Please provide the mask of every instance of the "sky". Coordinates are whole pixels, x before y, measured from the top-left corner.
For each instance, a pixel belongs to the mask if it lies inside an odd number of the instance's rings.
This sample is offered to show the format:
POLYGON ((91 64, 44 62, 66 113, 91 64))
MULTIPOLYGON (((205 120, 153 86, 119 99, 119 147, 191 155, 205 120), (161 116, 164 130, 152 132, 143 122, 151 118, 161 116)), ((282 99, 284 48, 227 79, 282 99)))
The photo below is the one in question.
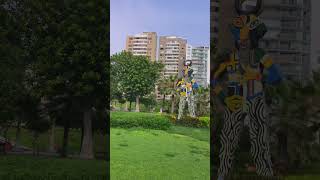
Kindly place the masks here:
POLYGON ((209 46, 210 38, 210 0, 110 0, 110 46, 111 55, 115 53, 120 52, 125 49, 126 37, 128 35, 132 35, 144 32, 157 32, 158 37, 165 35, 173 35, 185 38, 191 46, 209 46))

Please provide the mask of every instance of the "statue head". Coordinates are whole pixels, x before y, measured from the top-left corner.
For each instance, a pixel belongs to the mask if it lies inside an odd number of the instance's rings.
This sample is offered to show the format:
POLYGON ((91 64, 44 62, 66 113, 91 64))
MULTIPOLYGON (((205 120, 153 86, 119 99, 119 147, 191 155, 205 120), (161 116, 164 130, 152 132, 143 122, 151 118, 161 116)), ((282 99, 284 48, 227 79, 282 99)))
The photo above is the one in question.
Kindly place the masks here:
POLYGON ((236 47, 236 48, 241 49, 253 49, 258 47, 258 43, 260 39, 264 36, 267 31, 266 25, 259 20, 258 16, 261 14, 262 10, 262 0, 236 0, 235 5, 236 10, 238 14, 238 16, 234 18, 230 28, 233 35, 236 47))

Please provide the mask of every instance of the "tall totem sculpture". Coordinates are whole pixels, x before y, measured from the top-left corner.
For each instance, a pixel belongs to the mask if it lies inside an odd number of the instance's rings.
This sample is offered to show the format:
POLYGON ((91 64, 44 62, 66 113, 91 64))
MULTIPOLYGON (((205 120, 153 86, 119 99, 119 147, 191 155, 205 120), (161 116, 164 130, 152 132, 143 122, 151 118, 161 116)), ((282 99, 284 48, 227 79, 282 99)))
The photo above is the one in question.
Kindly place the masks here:
POLYGON ((273 176, 272 164, 269 149, 268 124, 264 88, 268 85, 273 85, 279 83, 282 79, 277 67, 263 49, 258 48, 258 41, 264 36, 267 31, 265 24, 260 21, 258 17, 262 10, 262 0, 256 0, 254 4, 248 4, 254 2, 251 0, 249 3, 244 0, 235 0, 235 6, 239 17, 235 17, 230 28, 234 38, 235 46, 231 53, 218 67, 214 72, 214 76, 212 84, 215 96, 223 103, 225 108, 224 115, 224 125, 220 137, 221 144, 220 155, 220 166, 218 172, 218 180, 222 180, 226 178, 232 166, 232 162, 234 158, 234 154, 238 145, 240 134, 244 126, 244 120, 248 118, 248 125, 250 130, 251 150, 252 157, 255 164, 258 175, 269 176, 273 176))
POLYGON ((184 67, 182 71, 179 76, 179 80, 177 83, 177 91, 180 92, 180 97, 178 115, 177 120, 180 120, 184 112, 186 102, 188 103, 188 107, 189 113, 191 117, 196 117, 195 111, 194 98, 195 93, 194 90, 198 88, 198 85, 193 78, 193 69, 191 68, 192 64, 192 62, 190 61, 185 61, 184 63, 184 67))

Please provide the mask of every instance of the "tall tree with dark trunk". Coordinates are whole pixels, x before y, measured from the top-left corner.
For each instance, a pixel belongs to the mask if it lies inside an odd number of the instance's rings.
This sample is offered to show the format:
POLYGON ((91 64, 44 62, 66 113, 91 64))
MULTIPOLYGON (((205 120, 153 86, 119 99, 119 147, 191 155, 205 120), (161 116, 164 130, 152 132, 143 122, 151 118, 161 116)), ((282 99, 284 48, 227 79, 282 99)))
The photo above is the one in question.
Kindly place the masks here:
MULTIPOLYGON (((74 121, 78 121, 73 118, 69 119, 72 113, 82 113, 81 120, 83 124, 84 131, 84 135, 82 144, 93 146, 91 123, 92 125, 92 117, 88 115, 93 107, 101 109, 108 109, 108 102, 107 95, 109 87, 108 78, 108 65, 109 67, 107 48, 107 22, 106 1, 66 0, 68 1, 59 1, 49 2, 37 1, 37 10, 42 16, 37 29, 41 35, 37 41, 34 54, 37 61, 30 66, 30 78, 33 82, 33 89, 40 97, 46 97, 51 101, 56 101, 53 97, 64 96, 63 105, 59 111, 60 120, 64 121, 65 131, 64 137, 67 139, 69 126, 74 121)), ((80 155, 84 158, 93 158, 93 152, 86 150, 87 146, 82 146, 80 155)), ((54 103, 59 107, 60 103, 54 103)))

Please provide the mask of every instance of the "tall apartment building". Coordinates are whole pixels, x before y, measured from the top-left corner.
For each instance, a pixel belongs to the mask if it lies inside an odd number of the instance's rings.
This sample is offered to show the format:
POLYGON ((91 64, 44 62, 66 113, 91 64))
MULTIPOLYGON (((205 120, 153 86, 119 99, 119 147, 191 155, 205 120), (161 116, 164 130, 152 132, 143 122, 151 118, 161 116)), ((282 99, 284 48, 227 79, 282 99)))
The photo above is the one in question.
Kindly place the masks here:
POLYGON ((156 32, 143 32, 143 33, 132 35, 127 36, 126 43, 126 51, 134 53, 132 54, 134 55, 141 55, 149 57, 151 61, 156 61, 157 45, 157 36, 156 32))
POLYGON ((268 51, 269 54, 272 55, 276 63, 280 65, 282 71, 287 78, 296 80, 303 82, 307 79, 309 79, 311 74, 311 24, 311 0, 269 0, 264 2, 264 10, 261 16, 261 20, 267 24, 268 32, 261 43, 260 46, 268 51))
POLYGON ((163 74, 165 78, 166 77, 174 76, 178 75, 178 72, 182 70, 184 60, 186 60, 186 56, 187 40, 179 37, 173 36, 160 36, 159 45, 159 61, 165 65, 163 74))
POLYGON ((220 0, 211 0, 210 4, 211 8, 210 7, 211 11, 210 15, 211 17, 211 22, 210 26, 211 32, 211 42, 212 42, 214 46, 216 46, 218 42, 219 22, 220 10, 220 0))
POLYGON ((200 47, 196 47, 192 48, 192 68, 194 71, 194 78, 197 83, 201 86, 203 87, 207 87, 208 85, 208 73, 209 57, 210 51, 209 47, 206 47, 202 46, 200 47))
MULTIPOLYGON (((266 50, 273 58, 276 63, 280 65, 281 70, 286 78, 303 82, 311 76, 310 48, 311 40, 310 41, 311 29, 311 0, 263 0, 263 7, 264 9, 259 18, 266 24, 268 31, 264 38, 260 42, 260 47, 266 50)), ((236 16, 234 1, 232 0, 215 0, 214 2, 219 3, 219 8, 218 12, 214 12, 215 8, 211 8, 211 15, 218 14, 218 23, 213 21, 211 28, 218 27, 218 48, 220 49, 233 47, 233 41, 231 33, 228 26, 232 22, 232 18, 236 16)), ((211 6, 217 6, 212 3, 211 6)))
POLYGON ((192 45, 188 44, 187 43, 186 56, 186 60, 192 60, 192 45))

